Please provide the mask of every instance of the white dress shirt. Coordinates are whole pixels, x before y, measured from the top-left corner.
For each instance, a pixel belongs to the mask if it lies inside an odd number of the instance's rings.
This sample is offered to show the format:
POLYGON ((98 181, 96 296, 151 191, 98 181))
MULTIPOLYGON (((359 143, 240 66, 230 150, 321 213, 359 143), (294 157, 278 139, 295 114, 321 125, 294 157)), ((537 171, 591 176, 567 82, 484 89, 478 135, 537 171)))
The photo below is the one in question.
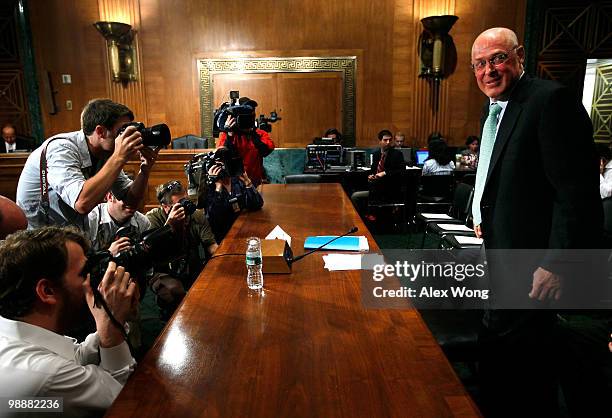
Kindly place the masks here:
POLYGON ((447 164, 442 166, 434 159, 433 158, 426 160, 422 169, 422 176, 435 175, 451 175, 455 169, 455 165, 453 161, 451 161, 447 164))
POLYGON ((600 174, 600 195, 602 199, 612 196, 612 160, 605 165, 603 175, 600 174))
MULTIPOLYGON (((0 316, 0 397, 20 398, 27 397, 62 397, 64 413, 60 416, 86 416, 93 413, 99 414, 110 406, 133 371, 136 363, 132 357, 126 342, 111 348, 99 347, 99 336, 95 333, 89 335, 83 343, 77 344, 74 339, 57 334, 49 330, 23 322, 10 320, 0 316)), ((39 416, 41 412, 32 412, 31 416, 39 416)), ((28 415, 20 413, 14 416, 23 417, 28 415)))
MULTIPOLYGON (((62 139, 54 139, 47 148, 47 159, 49 188, 48 192, 50 208, 49 213, 49 224, 68 225, 73 225, 86 232, 89 226, 87 216, 79 214, 74 208, 86 180, 95 174, 96 167, 92 167, 92 163, 86 139, 83 130, 56 135, 62 139)), ((16 201, 26 215, 29 229, 38 228, 47 224, 47 220, 41 205, 40 162, 41 154, 50 137, 30 155, 25 164, 18 183, 16 201)), ((132 182, 122 170, 112 187, 113 194, 123 200, 132 182)))
POLYGON ((106 250, 114 240, 116 233, 121 227, 130 226, 139 234, 151 229, 151 223, 145 215, 137 211, 134 214, 124 225, 118 225, 108 212, 108 203, 105 202, 97 206, 93 211, 88 214, 89 225, 89 229, 88 233, 94 250, 106 250))
POLYGON ((4 141, 4 142, 6 149, 6 153, 15 152, 16 148, 16 142, 14 142, 11 144, 7 143, 9 142, 4 141))

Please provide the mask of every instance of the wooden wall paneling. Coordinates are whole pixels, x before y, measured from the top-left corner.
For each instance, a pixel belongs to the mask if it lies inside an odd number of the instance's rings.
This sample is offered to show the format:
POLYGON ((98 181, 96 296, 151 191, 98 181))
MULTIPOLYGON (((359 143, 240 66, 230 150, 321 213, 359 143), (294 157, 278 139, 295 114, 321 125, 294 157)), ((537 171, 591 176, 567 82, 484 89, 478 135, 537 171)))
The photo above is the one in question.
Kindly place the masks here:
MULTIPOLYGON (((276 74, 215 74, 213 77, 213 94, 214 108, 216 109, 224 102, 229 101, 229 90, 239 90, 241 98, 245 96, 254 100, 259 104, 256 110, 258 115, 261 113, 269 113, 271 110, 278 109, 278 103, 276 81, 276 74)), ((276 146, 279 146, 275 139, 276 146)))
MULTIPOLYGON (((450 114, 447 109, 450 84, 450 80, 441 80, 439 87, 439 107, 437 111, 432 108, 433 88, 433 82, 418 78, 420 66, 418 55, 414 55, 413 68, 416 68, 416 73, 417 79, 415 85, 416 95, 416 102, 413 111, 413 119, 415 122, 412 134, 417 140, 417 144, 421 146, 426 146, 427 142, 427 137, 434 132, 439 132, 444 136, 450 139, 449 124, 450 126, 450 114)), ((417 0, 414 4, 414 34, 415 44, 423 30, 420 19, 434 15, 451 15, 455 14, 455 1, 449 0, 439 0, 433 1, 417 0)), ((453 31, 451 28, 450 34, 452 37, 453 31)))
POLYGON ((413 65, 409 65, 417 56, 417 48, 414 27, 416 23, 413 17, 413 1, 395 1, 393 29, 392 94, 392 128, 393 132, 402 131, 406 137, 406 146, 416 146, 416 136, 414 118, 414 110, 415 87, 418 69, 413 65))
POLYGON ((337 72, 326 72, 324 73, 279 73, 277 77, 278 87, 278 99, 280 115, 284 119, 273 125, 273 133, 278 132, 279 147, 293 147, 302 148, 311 143, 315 137, 323 136, 325 130, 334 127, 342 131, 342 87, 343 83, 342 74, 337 72))
POLYGON ((56 98, 59 109, 58 114, 50 115, 48 105, 42 88, 39 90, 45 137, 58 133, 80 129, 80 111, 90 99, 98 97, 108 97, 105 64, 105 43, 93 25, 99 18, 97 3, 92 1, 70 0, 31 0, 27 3, 29 7, 33 46, 35 53, 36 70, 39 86, 43 86, 47 71, 50 71, 54 86, 57 93, 56 98), (72 84, 61 84, 61 74, 71 74, 72 84), (71 100, 73 110, 66 110, 66 100, 71 100))
MULTIPOLYGON (((33 39, 39 78, 49 69, 58 88, 58 101, 62 107, 56 116, 44 115, 46 134, 77 129, 79 111, 89 98, 109 96, 124 102, 134 109, 138 118, 150 124, 164 122, 170 126, 173 137, 200 133, 200 108, 196 60, 203 57, 272 56, 357 56, 356 105, 356 139, 358 145, 371 146, 379 129, 400 129, 422 141, 434 126, 442 126, 452 141, 461 143, 464 137, 477 132, 482 95, 465 67, 461 68, 462 57, 468 57, 472 41, 479 32, 487 27, 502 25, 515 28, 520 35, 525 1, 489 4, 472 0, 452 1, 399 0, 373 3, 368 0, 355 0, 292 2, 290 6, 271 0, 254 3, 217 0, 176 0, 172 1, 152 0, 30 0, 33 39), (429 107, 427 84, 417 78, 418 70, 416 40, 422 28, 419 19, 428 15, 454 12, 460 18, 450 33, 456 41, 459 65, 454 75, 443 82, 442 104, 437 123, 431 116, 420 114, 429 107), (126 90, 116 90, 122 85, 109 82, 104 41, 91 24, 114 13, 122 13, 138 30, 140 80, 129 84, 126 90), (58 80, 61 73, 73 74, 73 85, 61 85, 58 80), (74 110, 67 113, 63 107, 67 98, 73 99, 74 110)), ((606 23, 603 19, 598 26, 604 28, 606 23)))
MULTIPOLYGON (((139 45, 139 36, 138 32, 141 25, 139 0, 98 0, 100 20, 105 21, 113 21, 130 24, 136 32, 136 35, 133 42, 137 52, 137 80, 126 83, 120 83, 112 81, 109 67, 108 58, 105 60, 106 80, 109 90, 109 96, 112 100, 126 105, 134 112, 136 120, 144 123, 148 126, 148 119, 145 88, 145 75, 142 68, 142 56, 139 45)), ((106 49, 106 57, 108 57, 108 49, 106 49)))

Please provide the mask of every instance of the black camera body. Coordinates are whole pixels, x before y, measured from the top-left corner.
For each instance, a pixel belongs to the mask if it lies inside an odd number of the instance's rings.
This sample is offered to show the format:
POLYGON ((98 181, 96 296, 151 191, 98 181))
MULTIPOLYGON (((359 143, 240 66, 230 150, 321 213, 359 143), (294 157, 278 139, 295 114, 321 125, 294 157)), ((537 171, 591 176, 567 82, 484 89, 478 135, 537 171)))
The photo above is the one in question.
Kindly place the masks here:
POLYGON ((222 178, 237 176, 241 175, 244 171, 244 167, 242 158, 229 150, 227 149, 221 148, 210 152, 203 156, 204 167, 208 176, 208 183, 211 184, 222 178), (216 165, 219 165, 223 167, 219 173, 215 176, 208 174, 211 168, 216 165))
POLYGON ((178 202, 184 210, 186 216, 190 216, 195 212, 197 208, 196 206, 190 199, 186 198, 181 198, 178 202))
POLYGON ((257 120, 256 123, 257 128, 269 133, 272 131, 272 126, 271 124, 283 119, 279 117, 276 111, 272 111, 269 118, 265 117, 265 115, 261 114, 257 120))
POLYGON ((218 131, 225 132, 233 131, 234 132, 246 132, 255 128, 255 108, 250 105, 244 104, 231 105, 228 103, 223 103, 219 109, 215 111, 214 118, 214 126, 218 131), (230 116, 235 117, 236 123, 232 128, 228 129, 225 125, 227 120, 230 116))
POLYGON ((171 134, 169 128, 166 124, 162 124, 154 125, 148 128, 141 122, 131 122, 122 126, 118 133, 118 135, 122 134, 128 126, 134 126, 139 133, 140 131, 144 146, 160 146, 165 147, 171 143, 171 134))
POLYGON ((88 253, 88 259, 84 271, 90 274, 90 283, 95 295, 99 295, 97 289, 103 278, 110 261, 114 261, 119 266, 123 266, 132 278, 136 279, 141 291, 141 297, 143 297, 146 289, 146 280, 147 274, 154 264, 170 260, 174 255, 174 238, 171 226, 167 225, 158 229, 146 231, 140 236, 130 227, 121 228, 117 231, 115 239, 127 236, 130 240, 131 248, 114 256, 107 250, 88 253))

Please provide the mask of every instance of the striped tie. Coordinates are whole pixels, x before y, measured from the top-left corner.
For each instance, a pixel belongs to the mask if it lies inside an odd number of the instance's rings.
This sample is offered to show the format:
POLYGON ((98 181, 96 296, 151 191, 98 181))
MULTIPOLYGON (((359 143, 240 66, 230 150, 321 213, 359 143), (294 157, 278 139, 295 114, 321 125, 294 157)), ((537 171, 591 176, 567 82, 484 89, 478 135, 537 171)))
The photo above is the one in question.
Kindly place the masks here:
POLYGON ((480 209, 480 205, 489 167, 491 156, 495 141, 497 124, 497 117, 502 109, 497 103, 492 103, 489 109, 489 113, 484 125, 482 134, 478 165, 475 186, 475 192, 472 205, 473 223, 475 226, 480 224, 482 221, 480 209))

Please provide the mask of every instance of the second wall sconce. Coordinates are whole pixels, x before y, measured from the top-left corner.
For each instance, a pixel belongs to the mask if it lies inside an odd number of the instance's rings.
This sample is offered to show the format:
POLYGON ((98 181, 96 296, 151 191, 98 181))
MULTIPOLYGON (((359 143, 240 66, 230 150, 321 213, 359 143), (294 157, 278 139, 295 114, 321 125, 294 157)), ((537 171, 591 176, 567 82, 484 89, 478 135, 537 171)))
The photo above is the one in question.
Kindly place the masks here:
POLYGON ((117 22, 107 22, 102 21, 94 23, 94 26, 102 35, 107 41, 109 65, 113 81, 124 83, 137 80, 137 72, 136 49, 134 45, 134 38, 135 32, 129 24, 117 22))
POLYGON ((419 77, 427 79, 430 83, 432 87, 432 109, 437 113, 440 81, 454 72, 457 61, 457 52, 451 36, 448 33, 459 17, 452 15, 443 15, 441 16, 432 16, 421 19, 424 29, 419 38, 419 52, 421 67, 419 77))

